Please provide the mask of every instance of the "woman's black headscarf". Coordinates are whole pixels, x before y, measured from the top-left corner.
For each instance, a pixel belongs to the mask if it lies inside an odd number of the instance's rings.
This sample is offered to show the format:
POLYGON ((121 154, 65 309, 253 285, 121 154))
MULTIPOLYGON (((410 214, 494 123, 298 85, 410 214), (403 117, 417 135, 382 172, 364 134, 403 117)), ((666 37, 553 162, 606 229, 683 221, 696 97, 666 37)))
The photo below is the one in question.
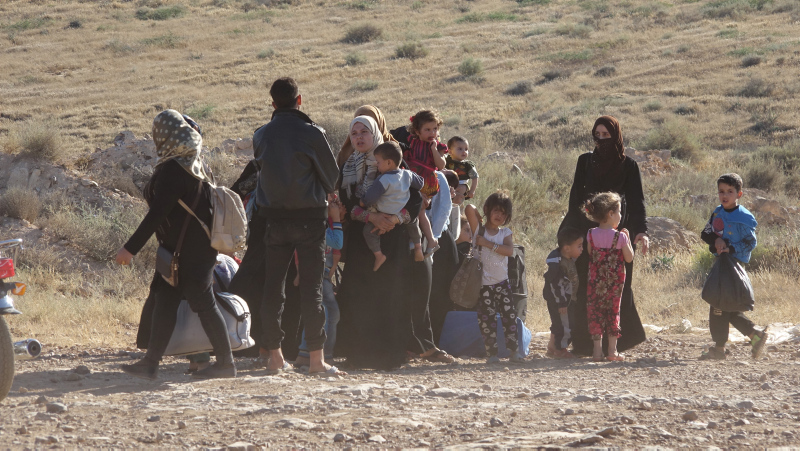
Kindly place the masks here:
POLYGON ((611 116, 602 116, 596 120, 592 130, 592 136, 595 142, 595 148, 592 154, 592 166, 595 178, 616 178, 621 175, 625 158, 622 131, 618 120, 611 116), (598 125, 604 125, 612 137, 605 139, 599 139, 595 134, 598 125))

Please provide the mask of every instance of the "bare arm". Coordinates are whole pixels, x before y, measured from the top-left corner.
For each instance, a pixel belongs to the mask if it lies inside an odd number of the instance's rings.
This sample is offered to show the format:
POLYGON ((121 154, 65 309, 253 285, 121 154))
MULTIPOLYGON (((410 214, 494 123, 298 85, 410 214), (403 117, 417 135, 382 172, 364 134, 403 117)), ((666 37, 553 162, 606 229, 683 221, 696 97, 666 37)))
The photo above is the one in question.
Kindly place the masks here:
POLYGON ((489 248, 490 250, 497 246, 497 248, 493 251, 498 254, 509 257, 513 256, 514 252, 513 235, 509 234, 509 235, 505 237, 502 245, 498 245, 482 236, 478 236, 476 240, 477 245, 489 248))
POLYGON ((438 150, 436 141, 431 143, 431 148, 430 148, 433 159, 437 169, 442 170, 446 164, 445 160, 442 156, 438 150))

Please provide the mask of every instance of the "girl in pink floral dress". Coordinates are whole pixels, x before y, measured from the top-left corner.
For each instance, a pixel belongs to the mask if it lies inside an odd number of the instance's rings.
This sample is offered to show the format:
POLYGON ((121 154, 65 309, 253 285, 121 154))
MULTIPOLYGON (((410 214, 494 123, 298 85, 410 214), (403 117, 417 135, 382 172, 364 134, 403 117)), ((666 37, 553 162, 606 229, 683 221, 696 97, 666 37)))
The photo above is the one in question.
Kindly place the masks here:
POLYGON ((621 361, 625 358, 617 353, 617 340, 621 335, 619 323, 620 319, 620 303, 626 275, 625 262, 632 262, 634 255, 627 229, 616 230, 621 220, 621 197, 612 191, 594 195, 585 204, 586 215, 593 221, 597 222, 599 226, 590 230, 587 234, 588 251, 590 256, 589 275, 587 290, 587 305, 588 327, 594 343, 593 356, 594 361, 603 361, 602 338, 607 333, 608 341, 607 360, 612 361, 621 361))

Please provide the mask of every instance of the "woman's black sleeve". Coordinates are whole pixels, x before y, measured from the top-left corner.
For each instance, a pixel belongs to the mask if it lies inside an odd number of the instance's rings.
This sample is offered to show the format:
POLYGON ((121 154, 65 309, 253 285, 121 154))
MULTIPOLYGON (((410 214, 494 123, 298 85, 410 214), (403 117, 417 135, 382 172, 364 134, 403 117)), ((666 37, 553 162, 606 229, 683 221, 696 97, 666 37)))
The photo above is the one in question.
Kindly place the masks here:
POLYGON ((578 159, 569 198, 568 206, 568 210, 562 223, 558 230, 564 227, 573 227, 581 230, 580 217, 586 197, 585 189, 586 175, 583 169, 587 166, 584 161, 584 155, 581 155, 578 159))
POLYGON ((132 236, 123 247, 132 254, 137 254, 176 205, 179 199, 184 195, 185 187, 185 170, 175 162, 167 162, 154 182, 154 191, 148 212, 132 236))
POLYGON ((409 200, 404 208, 406 209, 412 219, 418 216, 422 206, 422 198, 419 190, 410 187, 409 191, 410 195, 409 200))
POLYGON ((230 189, 238 195, 243 200, 248 193, 241 190, 240 185, 246 181, 254 174, 258 172, 258 167, 255 159, 250 160, 237 180, 233 184, 230 189))
POLYGON ((625 193, 629 230, 633 239, 640 233, 647 233, 647 220, 644 195, 643 190, 640 171, 637 163, 633 160, 629 158, 629 162, 625 193))

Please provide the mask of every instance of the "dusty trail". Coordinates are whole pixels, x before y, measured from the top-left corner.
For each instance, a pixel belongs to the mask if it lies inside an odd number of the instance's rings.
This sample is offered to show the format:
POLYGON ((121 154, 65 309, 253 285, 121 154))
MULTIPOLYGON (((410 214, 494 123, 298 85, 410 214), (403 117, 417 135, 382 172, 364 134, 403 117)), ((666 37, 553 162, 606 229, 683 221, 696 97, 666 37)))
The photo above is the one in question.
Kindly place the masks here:
POLYGON ((395 372, 353 372, 345 378, 320 379, 293 372, 268 377, 249 359, 239 359, 240 377, 233 380, 196 382, 184 375, 185 360, 167 359, 157 383, 133 379, 120 372, 117 365, 132 360, 129 352, 104 349, 53 349, 35 361, 19 362, 12 392, 0 406, 0 447, 166 447, 221 448, 238 443, 266 447, 511 447, 558 446, 679 447, 688 446, 751 447, 800 446, 800 354, 797 343, 774 345, 765 360, 752 361, 747 346, 734 344, 728 361, 708 362, 696 360, 708 336, 655 334, 636 350, 629 352, 626 363, 595 363, 587 359, 569 361, 541 358, 545 343, 540 337, 534 340, 534 356, 521 365, 502 364, 489 366, 478 360, 463 360, 457 365, 425 364, 415 362, 395 372))

